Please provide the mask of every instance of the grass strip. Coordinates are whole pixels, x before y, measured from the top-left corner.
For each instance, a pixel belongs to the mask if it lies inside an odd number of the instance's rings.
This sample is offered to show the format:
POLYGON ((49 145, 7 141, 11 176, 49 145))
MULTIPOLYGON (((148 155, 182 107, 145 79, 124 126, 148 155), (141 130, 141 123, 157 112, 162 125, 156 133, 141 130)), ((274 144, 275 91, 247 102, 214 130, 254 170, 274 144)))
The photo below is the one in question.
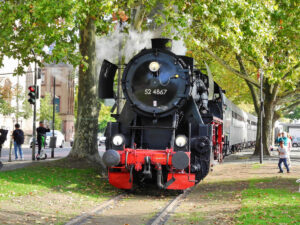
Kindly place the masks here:
POLYGON ((100 175, 93 169, 72 169, 68 168, 35 166, 11 171, 0 172, 0 201, 10 199, 19 196, 41 194, 51 191, 62 192, 71 192, 87 196, 96 200, 99 197, 111 196, 116 194, 118 191, 110 186, 106 179, 101 179, 100 175))
POLYGON ((290 186, 295 184, 291 183, 291 179, 278 179, 266 179, 250 180, 250 184, 248 189, 242 191, 242 207, 239 213, 236 214, 236 220, 237 224, 299 224, 300 218, 300 193, 290 191, 290 186), (278 187, 275 186, 279 183, 278 187))

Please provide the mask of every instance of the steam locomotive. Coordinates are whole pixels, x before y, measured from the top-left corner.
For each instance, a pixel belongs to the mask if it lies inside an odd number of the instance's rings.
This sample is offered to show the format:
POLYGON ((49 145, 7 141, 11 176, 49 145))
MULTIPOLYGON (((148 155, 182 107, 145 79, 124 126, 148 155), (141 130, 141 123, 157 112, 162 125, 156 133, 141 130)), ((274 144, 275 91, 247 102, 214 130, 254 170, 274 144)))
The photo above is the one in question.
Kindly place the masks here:
MULTIPOLYGON (((207 176, 214 159, 221 161, 224 155, 232 150, 237 146, 250 144, 252 140, 239 140, 235 143, 231 142, 230 129, 233 120, 229 120, 227 114, 233 112, 233 104, 226 99, 221 88, 213 81, 209 67, 206 64, 204 69, 195 68, 193 57, 177 55, 171 52, 171 39, 152 39, 152 49, 144 49, 130 60, 124 69, 122 79, 118 80, 126 100, 121 112, 114 115, 116 122, 109 122, 105 131, 106 143, 106 151, 103 156, 103 161, 108 168, 109 183, 120 189, 132 189, 134 184, 156 183, 159 188, 166 189, 183 190, 193 186, 207 176), (224 118, 229 123, 224 127, 224 118)), ((118 66, 104 59, 99 76, 99 98, 103 99, 110 98, 115 98, 118 105, 122 96, 114 96, 114 79, 118 66)))

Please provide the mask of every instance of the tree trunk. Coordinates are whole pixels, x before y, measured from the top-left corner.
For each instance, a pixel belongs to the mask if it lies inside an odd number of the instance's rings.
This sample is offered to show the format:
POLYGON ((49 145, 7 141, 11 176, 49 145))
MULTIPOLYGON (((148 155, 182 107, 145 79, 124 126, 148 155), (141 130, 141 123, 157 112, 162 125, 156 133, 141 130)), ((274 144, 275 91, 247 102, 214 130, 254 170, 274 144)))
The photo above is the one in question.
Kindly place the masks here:
MULTIPOLYGON (((274 106, 274 100, 272 99, 272 95, 270 91, 271 87, 268 84, 268 83, 267 79, 264 83, 264 94, 265 98, 264 103, 264 108, 263 129, 263 154, 266 155, 270 155, 269 146, 271 145, 272 127, 273 129, 272 123, 273 119, 274 109, 273 104, 274 106)), ((260 142, 261 140, 260 135, 261 131, 260 126, 260 119, 261 121, 260 113, 258 113, 257 135, 255 150, 253 155, 259 155, 260 153, 260 142)))
POLYGON ((75 128, 75 138, 74 145, 69 155, 72 158, 83 159, 83 158, 102 164, 100 165, 104 168, 102 161, 98 152, 97 138, 98 126, 98 118, 99 114, 100 106, 97 96, 96 62, 95 39, 95 26, 93 18, 87 18, 86 25, 80 29, 80 34, 81 40, 79 48, 84 60, 88 63, 88 67, 85 71, 83 64, 80 65, 79 72, 78 101, 78 107, 77 120, 75 128))

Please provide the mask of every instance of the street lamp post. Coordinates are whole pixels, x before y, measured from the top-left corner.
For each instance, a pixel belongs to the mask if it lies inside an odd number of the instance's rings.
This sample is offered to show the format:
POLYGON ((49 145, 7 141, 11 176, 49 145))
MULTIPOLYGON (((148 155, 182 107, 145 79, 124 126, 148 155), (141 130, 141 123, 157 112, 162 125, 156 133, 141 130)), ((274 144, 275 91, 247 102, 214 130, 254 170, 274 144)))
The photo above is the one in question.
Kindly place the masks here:
MULTIPOLYGON (((33 136, 32 141, 32 160, 35 160, 35 149, 36 145, 35 147, 36 141, 36 101, 34 101, 33 119, 33 129, 32 138, 33 136)), ((37 68, 36 61, 34 67, 35 67, 34 72, 34 86, 36 89, 37 85, 37 68)), ((35 56, 34 52, 33 53, 35 56)))
POLYGON ((56 80, 54 75, 53 78, 53 116, 52 121, 53 119, 52 126, 52 139, 53 139, 51 151, 51 158, 54 158, 54 150, 56 142, 54 134, 55 124, 55 92, 56 80))

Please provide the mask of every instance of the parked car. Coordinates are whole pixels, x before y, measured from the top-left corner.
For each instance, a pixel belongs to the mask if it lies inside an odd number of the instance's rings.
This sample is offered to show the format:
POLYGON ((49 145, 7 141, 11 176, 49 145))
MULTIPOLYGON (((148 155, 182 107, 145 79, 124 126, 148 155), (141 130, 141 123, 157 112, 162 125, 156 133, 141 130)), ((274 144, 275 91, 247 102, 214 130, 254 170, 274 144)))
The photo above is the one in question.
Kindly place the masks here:
MULTIPOLYGON (((58 147, 62 148, 64 147, 65 139, 64 135, 59 131, 58 130, 54 130, 54 137, 55 135, 56 137, 56 146, 60 146, 58 147)), ((50 137, 52 137, 53 136, 53 132, 51 129, 51 131, 46 133, 46 143, 49 144, 50 142, 50 137)))
POLYGON ((292 142, 292 146, 295 147, 300 147, 300 137, 295 137, 297 138, 293 138, 292 142))
POLYGON ((72 135, 72 137, 70 139, 70 145, 72 148, 74 141, 74 135, 72 135))
POLYGON ((97 140, 98 140, 98 144, 100 147, 102 143, 105 143, 106 137, 101 135, 98 135, 97 140))
MULTIPOLYGON (((32 138, 33 140, 32 136, 29 141, 30 145, 30 148, 32 148, 32 138)), ((36 143, 34 144, 38 145, 37 139, 36 138, 36 143)))
MULTIPOLYGON (((54 136, 56 136, 57 140, 56 141, 56 146, 60 146, 58 147, 62 148, 64 147, 65 139, 64 135, 59 131, 58 130, 54 130, 54 136)), ((53 135, 52 129, 51 131, 46 133, 46 137, 45 146, 48 147, 50 143, 50 137, 53 136, 52 133, 53 135)), ((32 148, 32 137, 30 140, 30 148, 32 148)), ((37 140, 36 141, 36 145, 38 145, 37 140)))

